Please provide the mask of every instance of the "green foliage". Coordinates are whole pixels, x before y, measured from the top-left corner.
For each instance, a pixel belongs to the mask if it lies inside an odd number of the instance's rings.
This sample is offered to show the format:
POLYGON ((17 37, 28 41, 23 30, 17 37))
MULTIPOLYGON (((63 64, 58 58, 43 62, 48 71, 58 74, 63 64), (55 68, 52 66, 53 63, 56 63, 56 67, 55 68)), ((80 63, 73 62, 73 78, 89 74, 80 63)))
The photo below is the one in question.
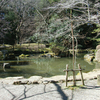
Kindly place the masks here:
POLYGON ((49 22, 53 22, 54 21, 58 18, 60 17, 55 13, 56 14, 53 14, 49 20, 49 22))
POLYGON ((61 0, 48 0, 50 4, 55 2, 59 2, 61 0))
POLYGON ((96 41, 100 42, 100 38, 98 38, 94 40, 96 40, 96 41))
POLYGON ((9 12, 5 15, 5 19, 8 21, 12 22, 16 20, 17 19, 17 15, 14 15, 16 14, 12 11, 7 11, 9 12))
POLYGON ((10 32, 5 35, 6 39, 5 37, 5 43, 7 43, 11 45, 14 45, 16 42, 15 43, 16 39, 16 34, 11 32, 10 32))
MULTIPOLYGON (((96 25, 94 24, 87 24, 89 23, 82 25, 80 26, 76 29, 80 35, 80 36, 78 40, 78 45, 81 45, 81 49, 91 48, 95 48, 98 42, 93 38, 96 37, 97 34, 95 32, 94 34, 92 33, 95 28, 96 30, 96 25), (82 39, 81 37, 82 35, 82 39)), ((80 48, 80 47, 79 46, 79 48, 80 48)))
POLYGON ((52 42, 50 44, 50 48, 52 48, 56 46, 56 43, 52 42))
POLYGON ((5 43, 11 44, 9 45, 14 45, 16 42, 16 36, 17 32, 16 29, 18 25, 17 16, 13 11, 8 11, 8 13, 6 13, 5 18, 5 19, 7 22, 6 26, 7 28, 7 33, 5 35, 5 41, 4 39, 5 43))
POLYGON ((94 29, 92 33, 100 33, 100 24, 97 24, 97 29, 94 29))

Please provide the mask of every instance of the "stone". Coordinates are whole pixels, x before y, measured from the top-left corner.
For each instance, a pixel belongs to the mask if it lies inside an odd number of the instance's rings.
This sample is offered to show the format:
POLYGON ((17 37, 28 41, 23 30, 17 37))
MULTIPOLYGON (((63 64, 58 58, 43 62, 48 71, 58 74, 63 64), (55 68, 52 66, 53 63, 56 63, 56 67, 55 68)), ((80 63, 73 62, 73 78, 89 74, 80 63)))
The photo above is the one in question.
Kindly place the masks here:
POLYGON ((100 74, 98 75, 97 76, 97 83, 100 87, 100 74))
POLYGON ((66 76, 64 75, 56 75, 58 76, 53 76, 52 75, 51 80, 55 80, 57 82, 58 81, 59 82, 61 80, 65 81, 66 76))
POLYGON ((28 80, 34 84, 37 82, 37 84, 39 80, 42 79, 42 76, 31 76, 28 80))
POLYGON ((66 81, 64 80, 59 80, 59 83, 64 83, 66 81))
POLYGON ((3 70, 6 71, 5 68, 10 68, 10 64, 8 63, 3 63, 3 70))
POLYGON ((40 80, 39 79, 38 84, 42 84, 43 82, 44 81, 40 80))
POLYGON ((57 83, 59 81, 51 80, 50 83, 57 83))
POLYGON ((23 80, 17 80, 16 82, 16 80, 12 83, 15 85, 23 85, 28 84, 29 80, 25 79, 21 79, 23 80))
POLYGON ((9 60, 16 60, 15 54, 13 53, 9 53, 6 59, 9 60))
POLYGON ((21 81, 16 81, 12 84, 15 85, 20 85, 21 83, 21 81))
POLYGON ((39 84, 38 81, 33 81, 33 84, 39 84))
POLYGON ((97 45, 96 48, 96 50, 100 49, 100 45, 97 45))
POLYGON ((3 68, 10 68, 10 64, 8 63, 3 63, 3 68))
POLYGON ((94 57, 95 59, 94 54, 87 54, 83 56, 85 57, 84 58, 85 60, 91 62, 89 61, 93 61, 94 57))
POLYGON ((23 84, 28 84, 29 80, 25 79, 23 81, 22 79, 20 83, 23 84))
POLYGON ((100 50, 99 48, 95 54, 95 61, 96 61, 100 62, 100 50))
POLYGON ((94 61, 97 62, 95 61, 100 62, 100 45, 97 45, 96 48, 95 58, 94 61))
POLYGON ((44 84, 48 84, 50 82, 48 80, 44 80, 43 83, 44 84))
POLYGON ((27 84, 29 85, 33 83, 29 81, 27 84))
POLYGON ((4 79, 11 80, 21 80, 25 78, 22 76, 18 76, 20 77, 8 77, 4 79))

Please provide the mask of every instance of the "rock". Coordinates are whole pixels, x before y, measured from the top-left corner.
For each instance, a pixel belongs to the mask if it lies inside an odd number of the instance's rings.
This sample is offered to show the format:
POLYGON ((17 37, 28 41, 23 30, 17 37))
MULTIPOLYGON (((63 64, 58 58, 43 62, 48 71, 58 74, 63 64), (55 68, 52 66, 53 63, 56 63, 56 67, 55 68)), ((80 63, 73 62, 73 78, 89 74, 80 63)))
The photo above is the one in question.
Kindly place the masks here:
POLYGON ((21 80, 25 78, 22 76, 18 76, 20 77, 8 77, 4 79, 11 80, 21 80))
POLYGON ((54 56, 54 58, 62 58, 59 56, 54 56))
POLYGON ((46 57, 50 58, 55 56, 55 53, 45 53, 47 54, 42 54, 38 57, 46 57))
POLYGON ((94 54, 87 54, 83 56, 85 57, 84 58, 85 60, 90 62, 91 60, 92 62, 95 57, 94 54))
POLYGON ((5 68, 10 68, 10 64, 8 63, 3 63, 3 68, 5 71, 5 68))
POLYGON ((33 83, 29 81, 27 84, 29 84, 27 85, 33 84, 33 83))
POLYGON ((39 84, 38 81, 33 81, 33 84, 39 84))
POLYGON ((98 49, 95 55, 95 61, 96 61, 100 62, 100 49, 98 49))
POLYGON ((64 83, 66 81, 64 80, 59 80, 59 83, 64 83))
POLYGON ((51 77, 51 79, 57 82, 58 81, 59 83, 60 80, 65 81, 66 76, 64 75, 59 75, 51 77))
POLYGON ((100 74, 98 75, 97 76, 97 83, 100 87, 100 74))
POLYGON ((96 50, 100 49, 100 45, 97 45, 96 48, 96 50))
POLYGON ((44 81, 40 80, 39 79, 38 84, 42 84, 43 82, 44 81))
POLYGON ((95 61, 100 62, 100 45, 97 45, 96 49, 95 58, 93 61, 95 61))
POLYGON ((42 54, 38 57, 46 57, 46 55, 44 54, 42 54))
POLYGON ((20 84, 28 84, 29 80, 25 79, 23 80, 21 80, 20 84))
POLYGON ((26 55, 22 54, 18 56, 21 58, 26 57, 24 56, 26 55))
POLYGON ((15 85, 23 85, 28 84, 29 80, 25 79, 21 79, 23 80, 17 80, 16 82, 16 80, 12 83, 15 85))
POLYGON ((43 78, 41 77, 43 76, 31 76, 28 80, 34 84, 38 84, 38 81, 43 78))
POLYGON ((9 60, 16 60, 15 54, 13 53, 9 53, 6 59, 9 60))
POLYGON ((51 80, 50 83, 57 83, 59 81, 51 80))
POLYGON ((29 57, 29 55, 25 55, 25 57, 29 57))
POLYGON ((43 83, 44 84, 48 84, 50 82, 48 80, 44 80, 43 83))
POLYGON ((60 49, 59 49, 55 47, 53 47, 52 50, 53 53, 54 51, 55 55, 57 55, 58 56, 60 52, 60 49))
POLYGON ((41 79, 43 82, 44 83, 46 81, 48 81, 48 83, 56 83, 62 80, 63 81, 65 81, 66 76, 64 75, 56 75, 58 76, 54 76, 47 78, 45 78, 45 77, 41 79))
POLYGON ((53 56, 50 54, 48 54, 45 56, 51 58, 53 56))
POLYGON ((22 58, 29 57, 29 55, 26 55, 22 54, 18 56, 20 57, 18 58, 22 58))
POLYGON ((16 85, 20 85, 21 83, 21 81, 16 81, 12 84, 16 85))

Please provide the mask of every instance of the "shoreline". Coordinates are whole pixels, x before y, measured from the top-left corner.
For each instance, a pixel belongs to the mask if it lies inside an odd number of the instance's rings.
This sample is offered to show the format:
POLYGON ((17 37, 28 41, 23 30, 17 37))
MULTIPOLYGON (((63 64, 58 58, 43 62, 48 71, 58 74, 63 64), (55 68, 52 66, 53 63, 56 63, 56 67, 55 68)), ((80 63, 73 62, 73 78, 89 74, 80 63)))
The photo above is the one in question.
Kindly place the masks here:
MULTIPOLYGON (((55 83, 61 83, 65 82, 66 76, 64 75, 56 75, 58 76, 54 76, 47 78, 49 77, 36 76, 32 76, 29 78, 25 78, 22 76, 16 77, 12 77, 0 78, 0 83, 7 84, 12 84, 17 85, 26 84, 30 85, 31 84, 40 84, 44 83, 42 84, 55 83)), ((90 80, 97 79, 97 75, 100 74, 100 69, 95 69, 92 71, 87 73, 83 73, 83 77, 84 81, 86 80, 90 80)), ((77 75, 76 76, 76 81, 81 81, 81 75, 79 74, 77 75)), ((68 81, 72 81, 73 80, 73 76, 69 76, 68 79, 68 81)))

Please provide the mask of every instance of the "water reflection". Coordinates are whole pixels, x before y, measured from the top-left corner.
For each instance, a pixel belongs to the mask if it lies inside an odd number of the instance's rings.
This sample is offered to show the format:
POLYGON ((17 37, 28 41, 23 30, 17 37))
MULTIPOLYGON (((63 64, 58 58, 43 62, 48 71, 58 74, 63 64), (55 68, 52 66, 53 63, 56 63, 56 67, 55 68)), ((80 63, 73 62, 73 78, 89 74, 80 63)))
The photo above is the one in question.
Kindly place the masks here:
MULTIPOLYGON (((0 77, 18 76, 23 76, 27 78, 31 76, 36 75, 46 77, 48 77, 56 75, 62 75, 66 74, 62 71, 66 68, 66 64, 68 64, 70 69, 72 69, 72 60, 71 56, 70 58, 61 58, 57 59, 53 58, 40 58, 36 57, 32 56, 34 57, 30 57, 27 59, 24 60, 26 61, 19 61, 19 63, 17 63, 17 61, 10 62, 11 66, 11 69, 6 69, 6 72, 3 71, 2 66, 0 66, 0 77)), ((82 56, 81 57, 77 57, 76 60, 76 69, 77 67, 77 66, 80 62, 81 67, 85 69, 84 73, 85 72, 88 72, 92 70, 96 67, 97 69, 98 64, 90 63, 89 63, 85 61, 84 60, 82 56)), ((69 73, 70 75, 73 73, 69 73)), ((76 75, 78 73, 77 71, 76 75)))

